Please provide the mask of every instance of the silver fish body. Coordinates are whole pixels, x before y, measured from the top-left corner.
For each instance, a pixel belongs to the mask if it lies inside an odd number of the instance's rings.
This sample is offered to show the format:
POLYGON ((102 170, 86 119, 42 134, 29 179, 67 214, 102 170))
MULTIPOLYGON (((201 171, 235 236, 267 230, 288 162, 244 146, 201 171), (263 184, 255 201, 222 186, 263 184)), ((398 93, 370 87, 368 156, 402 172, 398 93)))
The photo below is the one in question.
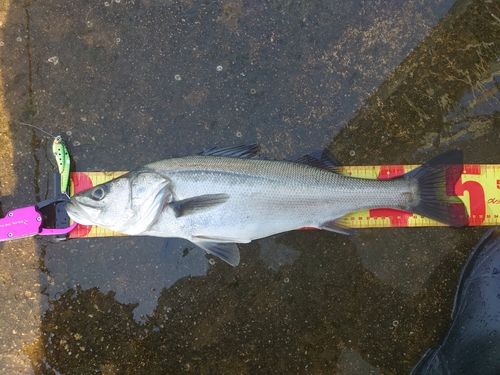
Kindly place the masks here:
MULTIPOLYGON (((116 179, 74 196, 66 207, 70 217, 78 223, 99 225, 125 234, 185 238, 234 265, 239 264, 239 252, 236 243, 245 243, 274 234, 301 228, 309 227, 347 233, 347 229, 338 224, 337 220, 350 212, 374 208, 393 208, 422 213, 452 225, 464 225, 463 219, 456 218, 456 206, 461 204, 458 198, 445 196, 445 163, 450 157, 439 157, 438 163, 422 166, 422 171, 415 170, 401 178, 383 181, 353 178, 335 173, 329 167, 294 162, 265 160, 256 158, 219 156, 220 149, 212 153, 158 161, 132 171, 116 179), (426 194, 430 196, 432 207, 428 207, 426 194)), ((461 164, 461 157, 454 154, 452 158, 453 165, 461 164)), ((231 147, 225 155, 231 155, 231 147)))
POLYGON ((165 160, 146 166, 168 176, 172 183, 172 198, 179 201, 198 196, 224 194, 230 197, 224 203, 192 215, 175 216, 171 210, 161 215, 162 223, 155 223, 146 233, 168 237, 174 236, 191 239, 201 237, 223 239, 229 242, 247 243, 252 240, 278 233, 306 227, 321 228, 350 212, 377 207, 389 207, 408 209, 412 207, 411 201, 418 198, 418 187, 415 181, 408 180, 380 181, 349 178, 326 170, 288 162, 203 156, 193 156, 184 158, 165 160))

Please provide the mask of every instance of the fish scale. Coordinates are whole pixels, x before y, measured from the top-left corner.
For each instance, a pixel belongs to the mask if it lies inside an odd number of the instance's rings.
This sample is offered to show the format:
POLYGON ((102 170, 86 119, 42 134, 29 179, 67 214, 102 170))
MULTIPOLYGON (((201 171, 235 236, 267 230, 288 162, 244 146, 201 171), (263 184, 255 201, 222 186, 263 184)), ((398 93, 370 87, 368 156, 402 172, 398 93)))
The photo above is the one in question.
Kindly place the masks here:
POLYGON ((449 194, 449 183, 453 184, 459 179, 463 168, 461 151, 451 151, 439 156, 401 177, 389 180, 359 179, 333 172, 331 162, 321 157, 302 158, 303 162, 275 161, 253 158, 255 145, 232 148, 208 150, 201 155, 170 159, 152 163, 134 170, 111 181, 74 195, 66 206, 69 215, 77 222, 88 225, 98 225, 126 234, 184 238, 233 265, 239 264, 240 255, 236 243, 245 243, 274 234, 307 227, 327 230, 347 234, 349 230, 340 219, 351 212, 367 209, 404 209, 428 216, 450 225, 459 226, 466 224, 467 217, 465 207, 453 192, 449 194))
MULTIPOLYGON (((400 195, 396 200, 393 192, 398 191, 404 192, 408 191, 408 184, 406 180, 380 181, 367 181, 363 179, 355 179, 325 170, 304 165, 288 162, 276 162, 264 160, 239 159, 231 160, 221 157, 200 157, 194 156, 178 159, 174 159, 153 163, 146 166, 163 173, 168 174, 174 185, 174 190, 181 199, 207 192, 220 192, 222 187, 238 187, 240 193, 261 193, 260 198, 280 199, 286 193, 287 202, 290 203, 290 198, 299 199, 306 204, 316 201, 320 198, 334 201, 338 203, 347 202, 352 206, 352 197, 357 197, 363 193, 369 194, 369 201, 359 202, 359 209, 376 205, 387 207, 387 203, 393 206, 408 208, 409 202, 400 195), (389 187, 395 190, 386 191, 389 187)), ((334 208, 343 211, 341 207, 334 208)), ((329 212, 333 211, 330 206, 329 212)))
MULTIPOLYGON (((175 167, 171 161, 150 164, 148 167, 169 175, 172 182, 172 191, 177 199, 184 199, 198 195, 223 192, 231 195, 231 199, 223 206, 214 208, 208 215, 226 218, 228 225, 220 229, 224 231, 229 230, 228 226, 238 222, 238 235, 246 242, 258 235, 259 230, 263 237, 273 233, 308 226, 319 227, 325 222, 337 219, 350 212, 372 207, 409 208, 410 204, 402 193, 408 191, 408 182, 404 180, 390 181, 369 181, 342 176, 328 171, 303 165, 284 162, 275 163, 263 160, 238 159, 227 161, 220 157, 190 157, 175 161, 175 167), (253 226, 253 232, 243 227, 253 221, 263 222, 257 218, 270 216, 274 218, 273 222, 259 227, 253 226), (369 199, 355 199, 365 195, 369 199)), ((203 218, 204 225, 211 219, 203 218)))

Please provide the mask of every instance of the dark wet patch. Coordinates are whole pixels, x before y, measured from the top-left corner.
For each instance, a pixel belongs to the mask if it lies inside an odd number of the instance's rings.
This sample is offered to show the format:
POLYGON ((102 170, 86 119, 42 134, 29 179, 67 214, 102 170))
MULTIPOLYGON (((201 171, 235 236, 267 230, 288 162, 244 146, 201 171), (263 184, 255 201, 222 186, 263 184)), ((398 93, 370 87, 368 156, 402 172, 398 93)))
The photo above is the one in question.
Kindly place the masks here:
MULTIPOLYGON (((467 255, 451 253, 445 257, 417 296, 411 297, 384 283, 363 267, 354 247, 340 235, 317 233, 304 240, 301 233, 293 233, 286 242, 293 243, 303 254, 292 266, 283 266, 277 273, 261 262, 254 244, 245 247, 242 264, 234 269, 221 262, 211 268, 206 277, 189 277, 162 291, 156 309, 141 323, 135 322, 132 311, 136 305, 118 303, 111 292, 104 294, 95 288, 86 290, 69 290, 53 301, 42 322, 40 341, 24 348, 34 363, 34 368, 51 368, 65 374, 78 374, 84 369, 104 372, 109 366, 120 373, 174 373, 188 371, 196 373, 262 373, 271 368, 278 373, 295 373, 306 369, 315 373, 329 373, 335 368, 343 348, 354 349, 384 373, 407 373, 420 356, 418 342, 434 343, 447 328, 448 318, 442 311, 449 311, 460 270, 467 255)), ((473 245, 473 241, 464 234, 465 246, 473 245)))
MULTIPOLYGON (((492 9, 498 10, 498 3, 459 1, 429 35, 405 60, 378 89, 370 98, 367 103, 336 137, 330 146, 341 160, 359 165, 368 163, 379 164, 396 161, 405 163, 424 162, 420 159, 415 160, 416 152, 422 148, 432 151, 465 144, 459 140, 440 145, 440 138, 446 136, 447 127, 453 126, 453 119, 446 118, 467 91, 481 90, 483 82, 491 78, 490 65, 497 63, 500 49, 500 29, 497 22, 492 21, 492 9), (358 133, 363 133, 363 142, 359 142, 358 133), (398 155, 398 159, 394 161, 394 155, 398 155), (350 156, 353 150, 356 157, 350 156), (435 137, 429 138, 432 133, 435 137)), ((496 118, 496 114, 492 111, 489 116, 496 118)), ((490 97, 497 96, 494 90, 490 97)), ((473 108, 479 103, 472 103, 473 108)))

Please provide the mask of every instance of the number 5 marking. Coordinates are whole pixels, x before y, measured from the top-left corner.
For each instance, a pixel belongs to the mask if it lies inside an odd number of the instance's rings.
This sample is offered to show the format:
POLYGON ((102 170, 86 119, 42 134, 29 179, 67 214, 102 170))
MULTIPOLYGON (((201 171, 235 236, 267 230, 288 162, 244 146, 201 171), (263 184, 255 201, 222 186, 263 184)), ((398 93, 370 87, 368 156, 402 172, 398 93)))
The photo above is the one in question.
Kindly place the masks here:
MULTIPOLYGON (((467 191, 469 196, 469 225, 474 226, 481 225, 484 221, 486 217, 486 207, 484 190, 481 184, 475 181, 470 181, 462 182, 463 175, 457 182, 455 186, 455 193, 459 196, 464 196, 464 192, 467 191)), ((468 170, 467 166, 463 166, 466 168, 466 173, 471 174, 475 174, 479 175, 481 172, 478 170, 470 168, 474 170, 468 170)))

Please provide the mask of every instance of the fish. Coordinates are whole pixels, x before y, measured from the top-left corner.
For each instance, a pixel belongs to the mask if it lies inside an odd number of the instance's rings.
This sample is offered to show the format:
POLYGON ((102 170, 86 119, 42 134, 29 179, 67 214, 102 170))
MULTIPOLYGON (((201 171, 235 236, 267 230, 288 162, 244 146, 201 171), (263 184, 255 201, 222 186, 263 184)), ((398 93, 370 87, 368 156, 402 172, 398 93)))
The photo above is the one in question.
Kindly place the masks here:
POLYGON ((500 341, 498 337, 500 329, 500 230, 496 226, 484 234, 470 255, 462 270, 455 296, 451 317, 452 322, 447 332, 436 347, 427 351, 412 371, 410 375, 432 375, 471 374, 494 375, 499 374, 500 364, 500 341))
POLYGON ((196 155, 158 161, 137 168, 115 179, 74 195, 66 206, 67 213, 75 222, 85 225, 96 225, 129 235, 184 238, 235 267, 240 261, 239 244, 300 228, 313 228, 348 234, 352 232, 342 224, 340 218, 349 213, 372 208, 393 208, 417 213, 455 227, 467 225, 467 211, 463 203, 454 193, 453 188, 463 172, 463 158, 461 150, 452 150, 438 156, 401 177, 388 180, 371 180, 351 177, 339 174, 339 166, 327 152, 314 153, 291 161, 267 160, 259 157, 257 143, 223 148, 213 148, 196 155))

